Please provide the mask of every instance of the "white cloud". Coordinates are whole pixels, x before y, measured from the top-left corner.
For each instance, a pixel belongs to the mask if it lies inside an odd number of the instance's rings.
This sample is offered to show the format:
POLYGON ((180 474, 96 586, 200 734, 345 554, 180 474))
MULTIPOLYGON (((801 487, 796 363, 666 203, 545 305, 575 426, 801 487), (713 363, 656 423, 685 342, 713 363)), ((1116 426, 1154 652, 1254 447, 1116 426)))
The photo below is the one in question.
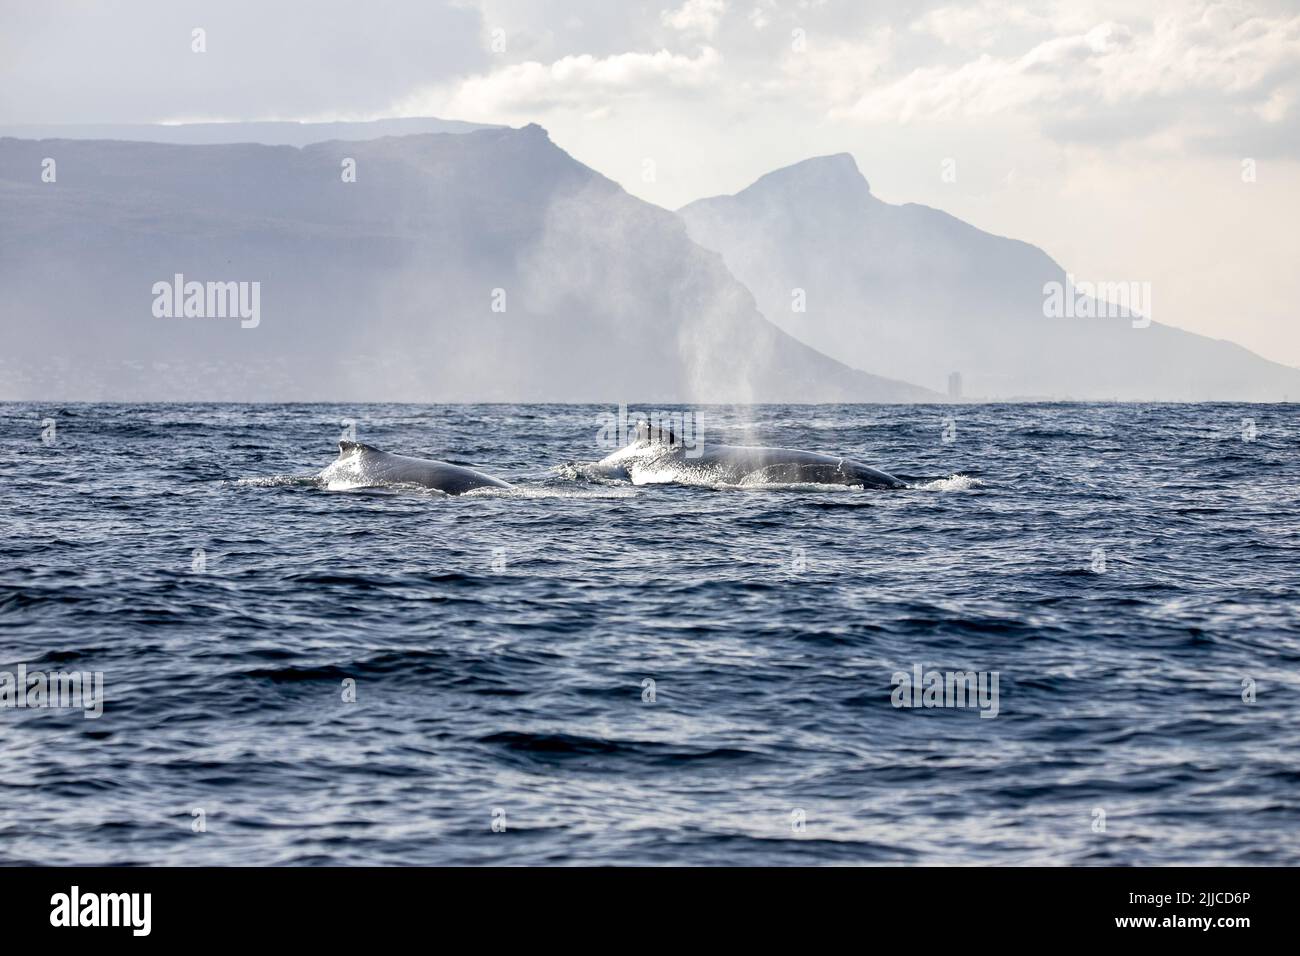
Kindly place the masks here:
MULTIPOLYGON (((1289 114, 1300 77, 1300 18, 1247 16, 1239 8, 1213 5, 1201 9, 1171 13, 1150 24, 1104 21, 1087 30, 1039 41, 1020 55, 995 56, 985 53, 961 63, 928 65, 865 90, 851 102, 832 102, 830 116, 876 123, 983 117, 1006 111, 1030 109, 1050 110, 1065 102, 1074 113, 1098 112, 1153 99, 1195 94, 1203 104, 1224 105, 1224 97, 1244 98, 1267 122, 1278 122, 1289 114)), ((919 21, 927 30, 957 30, 953 14, 919 21)))
POLYGON ((695 33, 711 39, 726 9, 725 0, 686 0, 679 9, 662 11, 660 17, 663 24, 684 33, 695 33))
POLYGON ((1294 90, 1277 89, 1268 101, 1255 107, 1255 112, 1265 123, 1274 124, 1282 122, 1289 113, 1295 102, 1295 94, 1294 90))
POLYGON ((986 0, 980 3, 939 7, 929 11, 911 23, 910 31, 931 35, 946 45, 958 47, 987 47, 993 45, 1009 26, 1023 27, 1033 29, 1051 29, 1051 20, 1043 14, 999 0, 986 0))
POLYGON ((808 40, 807 49, 802 51, 790 50, 784 54, 777 77, 768 83, 769 90, 776 86, 809 102, 827 101, 833 104, 845 103, 861 95, 861 91, 880 76, 892 55, 894 34, 890 27, 882 27, 863 37, 851 40, 815 35, 808 40))
POLYGON ((397 106, 399 114, 421 114, 498 121, 519 117, 532 118, 558 108, 576 108, 595 116, 607 115, 610 102, 618 98, 700 86, 710 81, 721 59, 715 49, 706 46, 694 57, 661 50, 653 53, 629 52, 599 58, 588 54, 566 56, 547 64, 531 61, 504 66, 488 73, 471 76, 416 94, 397 106))

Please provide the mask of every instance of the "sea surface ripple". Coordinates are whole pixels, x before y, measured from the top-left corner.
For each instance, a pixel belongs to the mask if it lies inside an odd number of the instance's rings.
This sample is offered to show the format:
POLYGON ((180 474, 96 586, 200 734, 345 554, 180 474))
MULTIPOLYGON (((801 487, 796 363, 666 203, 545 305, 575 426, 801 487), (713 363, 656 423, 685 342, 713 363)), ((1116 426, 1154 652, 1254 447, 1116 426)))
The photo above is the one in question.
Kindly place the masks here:
POLYGON ((705 441, 783 445, 849 456, 908 480, 911 490, 880 492, 802 487, 709 488, 583 480, 573 464, 597 460, 607 407, 528 405, 0 405, 0 671, 103 671, 106 701, 99 720, 72 710, 0 708, 0 862, 54 864, 1300 864, 1300 416, 1295 405, 1137 404, 695 407, 705 441), (308 479, 331 461, 346 418, 360 439, 390 452, 469 462, 518 486, 514 492, 466 495, 327 491, 308 479), (922 669, 999 672, 997 718, 971 708, 895 708, 892 675, 922 669))

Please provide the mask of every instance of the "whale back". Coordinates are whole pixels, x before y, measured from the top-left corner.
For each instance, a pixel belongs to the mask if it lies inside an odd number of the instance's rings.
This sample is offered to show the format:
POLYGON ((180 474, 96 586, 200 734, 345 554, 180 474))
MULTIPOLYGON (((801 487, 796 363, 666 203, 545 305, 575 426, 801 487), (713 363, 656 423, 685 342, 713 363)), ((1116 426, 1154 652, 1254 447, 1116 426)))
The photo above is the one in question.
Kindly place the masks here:
POLYGON ((320 474, 327 482, 356 487, 371 487, 391 485, 416 485, 455 495, 481 487, 510 488, 507 483, 471 468, 431 459, 423 459, 387 453, 361 442, 340 440, 338 458, 320 474))
POLYGON ((852 459, 796 449, 705 443, 687 453, 676 441, 671 429, 655 427, 644 421, 638 423, 635 442, 597 463, 592 471, 603 477, 625 478, 636 482, 678 482, 688 484, 826 484, 860 486, 871 488, 905 488, 906 482, 852 459))
MULTIPOLYGON (((734 481, 750 483, 801 483, 859 485, 869 488, 906 488, 906 483, 889 474, 852 459, 796 449, 724 445, 713 447, 712 461, 734 481)), ((711 458, 707 448, 704 458, 711 458)))

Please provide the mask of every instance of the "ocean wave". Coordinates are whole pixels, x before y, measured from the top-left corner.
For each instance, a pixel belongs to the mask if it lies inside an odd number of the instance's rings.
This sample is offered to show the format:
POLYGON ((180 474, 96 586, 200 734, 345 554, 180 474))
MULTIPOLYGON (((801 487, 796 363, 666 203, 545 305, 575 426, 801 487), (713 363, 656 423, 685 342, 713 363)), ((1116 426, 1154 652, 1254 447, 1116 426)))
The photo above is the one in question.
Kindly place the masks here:
POLYGON ((115 406, 78 405, 53 447, 40 444, 37 415, 0 406, 0 442, 17 451, 0 465, 13 506, 0 514, 0 670, 104 672, 104 716, 0 707, 0 731, 18 774, 0 814, 4 862, 144 864, 752 863, 1275 864, 1300 862, 1294 794, 1300 745, 1300 576, 1296 461, 1300 406, 1270 406, 1267 439, 1221 447, 1210 438, 1264 413, 1250 406, 1051 406, 961 406, 956 441, 942 442, 933 407, 774 406, 708 409, 710 434, 844 452, 885 464, 913 489, 880 494, 837 485, 748 484, 654 487, 591 473, 580 462, 603 454, 595 429, 601 409, 566 406, 115 406), (332 457, 343 417, 380 447, 421 450, 477 462, 515 485, 448 499, 405 488, 329 492, 313 474, 332 457), (891 676, 923 670, 999 673, 999 715, 989 720, 970 707, 895 707, 891 676), (189 829, 196 806, 211 812, 202 839, 189 829), (1095 806, 1111 815, 1108 835, 1090 828, 1095 806), (1220 451, 1249 459, 1206 467, 1220 451), (512 837, 490 832, 496 809, 512 837), (1250 840, 1226 839, 1245 820, 1250 840), (109 809, 87 818, 87 799, 109 809))

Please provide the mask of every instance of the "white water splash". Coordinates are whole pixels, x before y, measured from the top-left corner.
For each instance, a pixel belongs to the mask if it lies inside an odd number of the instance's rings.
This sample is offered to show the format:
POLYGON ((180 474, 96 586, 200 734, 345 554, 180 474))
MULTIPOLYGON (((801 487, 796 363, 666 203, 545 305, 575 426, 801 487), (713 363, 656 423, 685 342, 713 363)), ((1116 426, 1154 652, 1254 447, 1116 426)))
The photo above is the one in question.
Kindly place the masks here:
POLYGON ((965 491, 983 487, 985 483, 977 478, 961 474, 955 474, 947 477, 909 486, 914 490, 937 491, 945 492, 950 491, 965 491))

